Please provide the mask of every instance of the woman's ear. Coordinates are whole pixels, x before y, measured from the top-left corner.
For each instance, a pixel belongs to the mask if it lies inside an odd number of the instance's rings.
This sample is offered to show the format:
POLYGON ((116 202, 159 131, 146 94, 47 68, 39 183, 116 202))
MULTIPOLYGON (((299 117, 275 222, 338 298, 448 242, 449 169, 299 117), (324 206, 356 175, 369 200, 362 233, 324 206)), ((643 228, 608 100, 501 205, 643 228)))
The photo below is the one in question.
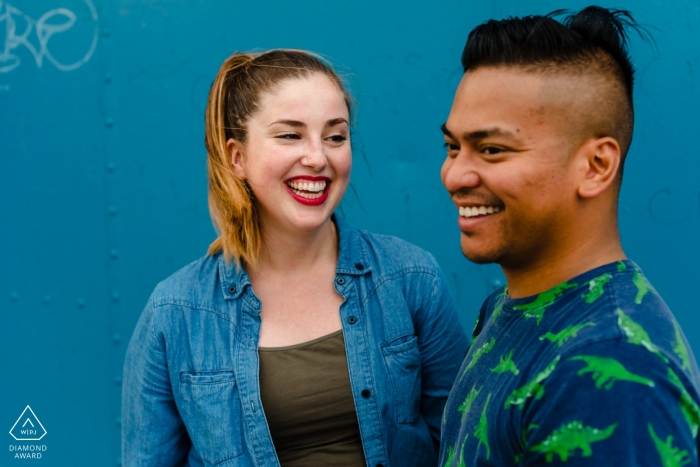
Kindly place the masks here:
POLYGON ((241 180, 246 180, 245 170, 243 164, 243 145, 238 141, 232 138, 227 140, 226 145, 229 158, 233 171, 241 180))
POLYGON ((583 177, 580 181, 578 189, 578 194, 583 198, 594 198, 603 192, 617 179, 621 161, 621 153, 619 144, 614 138, 608 137, 604 137, 589 141, 580 148, 581 153, 579 155, 584 168, 583 173, 583 177))

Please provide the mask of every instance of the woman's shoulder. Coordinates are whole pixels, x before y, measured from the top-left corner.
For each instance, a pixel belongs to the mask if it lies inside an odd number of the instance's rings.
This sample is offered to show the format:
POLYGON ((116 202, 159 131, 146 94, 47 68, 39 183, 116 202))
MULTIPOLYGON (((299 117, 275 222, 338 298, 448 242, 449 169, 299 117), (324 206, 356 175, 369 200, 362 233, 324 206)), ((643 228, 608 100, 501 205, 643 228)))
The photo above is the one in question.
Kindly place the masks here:
POLYGON ((370 232, 362 229, 356 229, 355 232, 361 243, 365 253, 373 268, 386 272, 398 270, 408 270, 437 274, 439 267, 433 255, 421 248, 407 241, 395 236, 370 232))
POLYGON ((212 296, 220 282, 219 278, 220 254, 206 255, 184 266, 159 283, 155 288, 151 296, 151 302, 153 306, 171 304, 196 305, 212 301, 212 296))

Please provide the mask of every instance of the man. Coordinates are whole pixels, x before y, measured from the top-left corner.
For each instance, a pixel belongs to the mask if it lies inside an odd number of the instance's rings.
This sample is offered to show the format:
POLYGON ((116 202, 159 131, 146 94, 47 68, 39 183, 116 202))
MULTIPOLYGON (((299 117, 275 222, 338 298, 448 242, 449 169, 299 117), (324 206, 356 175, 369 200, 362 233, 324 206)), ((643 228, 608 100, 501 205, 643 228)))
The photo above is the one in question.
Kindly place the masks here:
POLYGON ((448 155, 440 175, 460 213, 461 247, 467 258, 477 263, 500 263, 508 284, 488 298, 481 308, 472 343, 450 395, 443 420, 440 466, 488 466, 564 464, 572 466, 698 466, 697 435, 700 419, 697 364, 675 319, 638 267, 622 251, 617 224, 617 203, 625 157, 631 142, 633 123, 632 92, 633 68, 626 50, 626 27, 637 27, 628 12, 589 7, 558 22, 549 16, 489 21, 471 31, 461 60, 466 74, 459 85, 447 123, 443 125, 448 155))

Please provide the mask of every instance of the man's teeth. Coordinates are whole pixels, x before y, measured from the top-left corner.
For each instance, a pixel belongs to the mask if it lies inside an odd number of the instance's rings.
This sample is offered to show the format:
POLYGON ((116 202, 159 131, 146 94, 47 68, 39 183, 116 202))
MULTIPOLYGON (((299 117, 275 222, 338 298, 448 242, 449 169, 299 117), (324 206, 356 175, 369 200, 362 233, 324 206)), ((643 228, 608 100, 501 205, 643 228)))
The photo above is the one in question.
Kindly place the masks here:
POLYGON ((472 207, 458 207, 459 215, 468 218, 477 216, 490 214, 497 213, 501 211, 501 207, 497 206, 476 206, 472 207))
POLYGON ((295 181, 286 182, 288 185, 296 195, 309 199, 314 199, 318 198, 323 195, 323 193, 327 185, 326 181, 309 182, 295 181))

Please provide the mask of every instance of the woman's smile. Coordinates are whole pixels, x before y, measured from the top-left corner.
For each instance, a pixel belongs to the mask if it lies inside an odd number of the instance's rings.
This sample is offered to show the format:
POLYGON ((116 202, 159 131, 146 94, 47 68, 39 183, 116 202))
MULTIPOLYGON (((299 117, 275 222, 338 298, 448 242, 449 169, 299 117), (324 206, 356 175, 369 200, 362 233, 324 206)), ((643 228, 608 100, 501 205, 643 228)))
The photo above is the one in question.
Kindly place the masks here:
POLYGON ((286 188, 294 200, 302 204, 309 206, 315 206, 323 204, 328 198, 331 184, 331 179, 327 177, 317 176, 296 176, 285 181, 286 188))

